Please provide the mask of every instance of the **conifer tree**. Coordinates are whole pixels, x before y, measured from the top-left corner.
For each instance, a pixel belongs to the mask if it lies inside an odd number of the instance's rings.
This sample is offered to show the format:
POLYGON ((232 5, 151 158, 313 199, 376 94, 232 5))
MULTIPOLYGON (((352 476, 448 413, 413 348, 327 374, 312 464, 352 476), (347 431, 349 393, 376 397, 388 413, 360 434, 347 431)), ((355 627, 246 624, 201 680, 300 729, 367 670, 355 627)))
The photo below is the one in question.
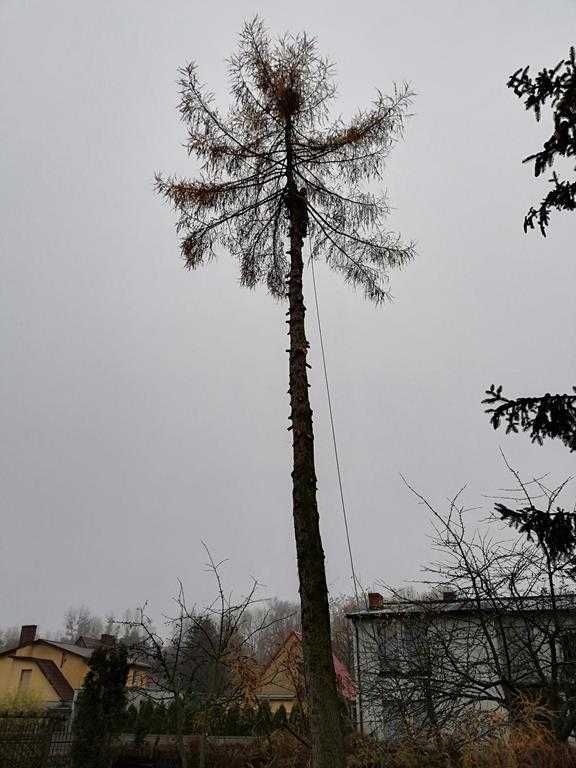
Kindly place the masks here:
POLYGON ((254 728, 255 735, 262 736, 268 736, 272 729, 272 714, 268 702, 261 702, 258 707, 256 714, 254 728))
POLYGON ((281 730, 285 728, 288 721, 287 713, 284 705, 280 705, 274 714, 273 719, 273 730, 281 730))
POLYGON ((226 715, 226 731, 225 735, 234 736, 238 736, 241 727, 240 718, 241 716, 239 707, 235 704, 228 708, 226 715))
POLYGON ((127 709, 126 714, 126 718, 125 722, 126 732, 134 734, 136 732, 139 712, 137 707, 133 704, 130 704, 127 709))
POLYGON ((167 710, 163 702, 161 701, 154 706, 149 727, 150 733, 157 734, 162 734, 168 731, 172 732, 173 713, 169 709, 167 710))
MULTIPOLYGON (((552 131, 540 150, 526 157, 523 162, 533 164, 534 176, 539 177, 564 158, 569 159, 576 157, 576 51, 572 45, 566 59, 562 60, 552 68, 543 68, 534 78, 529 74, 529 67, 521 68, 512 74, 508 81, 508 87, 512 89, 517 97, 524 99, 524 104, 527 111, 532 111, 537 121, 541 120, 543 110, 549 107, 552 113, 552 131)), ((549 181, 553 185, 536 209, 533 205, 524 218, 524 232, 534 229, 537 223, 542 235, 546 237, 546 231, 549 224, 551 211, 576 211, 576 178, 562 180, 555 169, 549 181)))
MULTIPOLYGON (((524 162, 533 164, 534 175, 538 177, 559 162, 576 158, 576 51, 571 46, 568 57, 551 68, 543 68, 532 78, 528 67, 520 68, 509 77, 508 84, 518 98, 524 99, 524 106, 540 121, 545 110, 550 109, 552 120, 551 132, 541 149, 525 158, 524 162)), ((496 429, 504 425, 507 433, 526 432, 533 442, 540 444, 549 439, 558 439, 571 451, 576 451, 576 387, 567 393, 506 397, 501 386, 492 385, 486 392, 484 401, 492 426, 496 429)), ((552 558, 573 554, 576 563, 576 513, 559 506, 538 508, 531 502, 515 509, 504 503, 496 504, 496 511, 503 520, 543 546, 552 558)), ((549 180, 552 186, 537 208, 532 206, 524 218, 524 231, 535 229, 536 223, 542 235, 546 236, 551 211, 576 211, 576 179, 561 179, 555 170, 549 180)))
POLYGON ((126 702, 126 684, 128 673, 127 651, 123 645, 95 648, 90 659, 90 667, 78 697, 73 725, 73 737, 71 753, 71 768, 108 768, 112 765, 114 737, 121 730, 125 716, 126 702))
POLYGON ((298 734, 306 733, 306 722, 302 708, 299 702, 296 702, 291 709, 288 719, 288 723, 291 729, 298 734))
POLYGON ((154 711, 154 703, 150 700, 145 700, 140 705, 136 722, 135 739, 135 743, 140 746, 144 741, 147 735, 151 732, 151 728, 154 711))
POLYGON ((244 706, 241 710, 241 715, 240 719, 241 723, 241 735, 248 736, 254 735, 255 721, 256 713, 253 707, 248 706, 244 706))
POLYGON ((262 282, 273 296, 288 302, 290 416, 293 447, 293 516, 296 544, 302 621, 303 653, 309 708, 313 768, 341 768, 344 764, 343 733, 332 656, 327 586, 318 512, 312 413, 310 405, 303 286, 305 238, 309 238, 311 260, 322 259, 347 282, 360 288, 368 299, 380 304, 389 298, 388 272, 412 259, 413 248, 385 230, 383 223, 388 210, 385 198, 363 188, 363 182, 380 182, 385 158, 402 132, 410 94, 406 86, 388 97, 378 92, 369 110, 357 112, 348 123, 330 117, 330 106, 336 94, 332 65, 319 55, 315 41, 304 34, 284 37, 274 42, 259 19, 245 25, 237 52, 229 59, 232 103, 226 114, 219 110, 212 95, 201 86, 194 63, 182 70, 180 111, 188 130, 187 149, 202 164, 200 173, 195 179, 157 178, 157 189, 176 208, 183 256, 188 269, 196 269, 224 249, 239 261, 241 284, 251 288, 262 282))

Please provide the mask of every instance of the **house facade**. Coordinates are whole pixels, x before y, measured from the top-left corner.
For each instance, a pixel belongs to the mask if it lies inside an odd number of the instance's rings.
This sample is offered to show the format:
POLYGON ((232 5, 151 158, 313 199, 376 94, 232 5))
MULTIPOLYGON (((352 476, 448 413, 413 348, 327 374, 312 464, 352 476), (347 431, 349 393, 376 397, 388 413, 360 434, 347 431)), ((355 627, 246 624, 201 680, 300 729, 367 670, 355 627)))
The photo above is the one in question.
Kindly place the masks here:
POLYGON ((507 598, 479 601, 469 598, 458 598, 454 592, 446 592, 440 600, 404 600, 387 602, 377 593, 370 594, 367 609, 347 614, 353 625, 355 678, 357 687, 356 720, 360 731, 384 739, 392 739, 430 729, 451 730, 463 716, 477 715, 493 725, 507 723, 516 706, 530 698, 546 707, 561 708, 576 695, 576 596, 507 598))
MULTIPOLYGON (((280 647, 261 672, 253 694, 256 704, 267 702, 273 714, 282 706, 289 715, 294 706, 303 702, 304 696, 304 677, 301 636, 296 632, 290 632, 280 647)), ((349 672, 345 665, 334 653, 333 660, 339 694, 349 707, 353 707, 356 699, 356 688, 349 672)))
MULTIPOLYGON (((103 634, 100 638, 79 637, 75 643, 65 643, 35 637, 37 629, 35 625, 24 625, 21 630, 18 646, 0 652, 0 695, 14 696, 20 694, 29 696, 46 708, 60 711, 64 715, 71 712, 76 695, 81 688, 89 668, 90 659, 95 648, 115 644, 115 637, 103 634)), ((134 693, 146 687, 148 665, 130 661, 127 686, 134 693)))

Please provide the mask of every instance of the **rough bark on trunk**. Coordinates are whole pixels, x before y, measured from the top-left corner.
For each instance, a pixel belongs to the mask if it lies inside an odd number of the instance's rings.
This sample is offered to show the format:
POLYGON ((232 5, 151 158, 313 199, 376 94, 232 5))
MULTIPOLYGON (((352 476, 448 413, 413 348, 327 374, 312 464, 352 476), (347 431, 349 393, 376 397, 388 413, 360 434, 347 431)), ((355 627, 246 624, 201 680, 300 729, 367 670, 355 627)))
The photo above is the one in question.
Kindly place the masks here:
POLYGON ((337 690, 333 664, 329 610, 323 550, 319 525, 312 416, 308 390, 307 359, 308 344, 305 331, 305 307, 303 297, 303 242, 307 225, 306 201, 303 193, 298 192, 292 173, 289 125, 287 131, 287 179, 286 200, 290 222, 289 323, 290 349, 289 369, 291 418, 293 440, 293 514, 300 589, 303 656, 309 714, 313 768, 343 768, 345 764, 344 753, 342 712, 337 690))

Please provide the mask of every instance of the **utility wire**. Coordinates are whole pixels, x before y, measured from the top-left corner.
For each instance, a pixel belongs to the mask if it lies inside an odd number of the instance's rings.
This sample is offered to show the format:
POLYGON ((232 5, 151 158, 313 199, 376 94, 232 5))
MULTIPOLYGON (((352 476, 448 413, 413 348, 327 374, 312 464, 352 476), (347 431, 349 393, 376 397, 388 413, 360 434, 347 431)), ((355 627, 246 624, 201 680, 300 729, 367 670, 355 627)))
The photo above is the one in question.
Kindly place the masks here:
POLYGON ((309 259, 311 267, 314 297, 323 368, 324 379, 327 398, 332 438, 341 504, 345 530, 347 546, 356 602, 358 606, 360 605, 358 589, 358 583, 355 570, 347 512, 345 501, 336 435, 330 388, 323 337, 314 264, 314 260, 312 256, 311 249, 310 239, 308 239, 309 251, 309 259))

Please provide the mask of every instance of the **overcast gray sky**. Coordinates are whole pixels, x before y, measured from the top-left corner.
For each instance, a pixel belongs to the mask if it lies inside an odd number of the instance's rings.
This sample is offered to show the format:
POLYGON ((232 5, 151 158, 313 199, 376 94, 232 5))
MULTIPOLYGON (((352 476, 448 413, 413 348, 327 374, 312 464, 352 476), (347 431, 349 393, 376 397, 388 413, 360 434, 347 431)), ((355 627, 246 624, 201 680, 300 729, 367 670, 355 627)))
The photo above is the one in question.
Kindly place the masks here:
MULTIPOLYGON (((202 271, 186 273, 179 258, 173 215, 153 192, 153 171, 192 173, 177 112, 177 68, 192 59, 223 103, 226 99, 226 56, 233 51, 243 20, 260 12, 274 32, 307 30, 336 62, 341 94, 337 107, 345 116, 397 81, 411 81, 417 95, 404 143, 397 147, 388 166, 387 185, 394 208, 389 226, 418 241, 418 260, 391 280, 395 303, 377 310, 321 267, 317 273, 352 538, 359 574, 366 585, 414 578, 429 552, 427 515, 401 483, 400 471, 438 504, 467 481, 470 504, 508 483, 498 449, 527 474, 549 472, 558 480, 573 471, 573 459, 560 444, 534 448, 526 437, 507 438, 491 429, 480 404, 483 391, 492 381, 525 393, 566 390, 576 382, 574 216, 554 217, 548 239, 522 233, 523 212, 543 191, 520 160, 546 135, 506 87, 507 75, 524 64, 553 65, 576 40, 576 1, 490 0, 482 3, 422 0, 346 2, 327 0, 187 2, 176 0, 0 0, 0 107, 2 115, 0 239, 1 424, 0 627, 31 621, 55 630, 68 606, 86 603, 94 612, 119 611, 148 599, 156 611, 167 606, 179 576, 193 599, 208 600, 212 590, 200 541, 205 539, 217 558, 227 558, 226 585, 241 592, 253 575, 266 585, 266 595, 295 596, 297 587, 292 528, 284 310, 261 289, 253 293, 239 287, 237 267, 225 255, 202 271)), ((352 591, 314 325, 309 315, 320 505, 330 587, 336 593, 352 591)))

